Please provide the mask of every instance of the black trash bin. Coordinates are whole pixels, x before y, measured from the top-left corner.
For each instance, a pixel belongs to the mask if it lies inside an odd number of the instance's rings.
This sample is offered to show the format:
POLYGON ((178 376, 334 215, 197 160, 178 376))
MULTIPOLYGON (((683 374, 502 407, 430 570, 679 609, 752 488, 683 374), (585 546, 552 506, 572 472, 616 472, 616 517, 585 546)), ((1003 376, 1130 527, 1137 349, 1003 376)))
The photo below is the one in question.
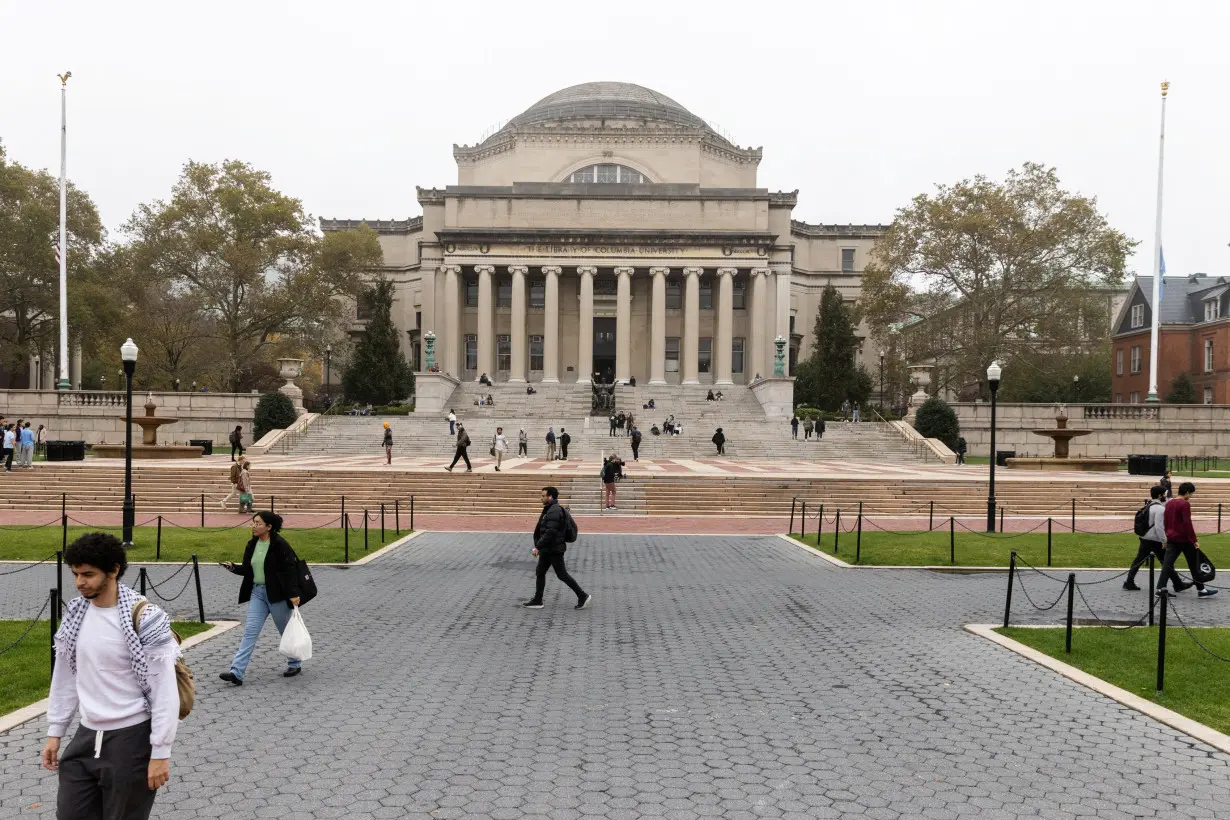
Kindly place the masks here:
POLYGON ((77 441, 67 441, 63 442, 64 447, 63 452, 63 461, 83 461, 85 457, 86 442, 82 440, 77 441))
POLYGON ((62 454, 62 442, 49 440, 45 444, 45 455, 47 461, 61 461, 65 460, 62 454))
POLYGON ((1128 454, 1128 472, 1132 475, 1150 475, 1159 476, 1164 475, 1167 468, 1168 456, 1159 454, 1128 454))
POLYGON ((1002 467, 1006 467, 1006 459, 1016 458, 1016 450, 996 450, 996 466, 1002 467))
POLYGON ((189 446, 200 446, 203 450, 202 456, 212 456, 213 442, 212 440, 189 440, 189 446))

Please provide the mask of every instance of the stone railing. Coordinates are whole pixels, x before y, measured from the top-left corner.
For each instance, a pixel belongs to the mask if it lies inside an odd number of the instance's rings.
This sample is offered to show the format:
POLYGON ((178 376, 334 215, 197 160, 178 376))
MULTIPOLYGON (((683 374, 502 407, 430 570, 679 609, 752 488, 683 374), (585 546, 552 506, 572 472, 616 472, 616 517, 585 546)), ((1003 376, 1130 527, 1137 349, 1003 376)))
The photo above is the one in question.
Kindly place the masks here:
MULTIPOLYGON (((126 403, 126 392, 98 391, 63 391, 56 393, 58 406, 81 407, 124 407, 126 403)), ((134 393, 134 405, 138 404, 136 391, 134 393)))
POLYGON ((1121 420, 1144 421, 1160 421, 1162 417, 1162 407, 1155 405, 1107 404, 1090 404, 1082 406, 1083 411, 1082 418, 1093 420, 1121 420))

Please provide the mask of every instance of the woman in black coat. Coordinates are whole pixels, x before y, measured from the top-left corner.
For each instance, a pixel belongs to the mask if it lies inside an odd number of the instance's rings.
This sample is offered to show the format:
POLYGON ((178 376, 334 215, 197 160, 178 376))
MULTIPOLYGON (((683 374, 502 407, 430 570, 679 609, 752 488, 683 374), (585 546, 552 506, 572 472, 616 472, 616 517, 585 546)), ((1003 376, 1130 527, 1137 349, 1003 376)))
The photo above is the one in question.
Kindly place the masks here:
POLYGON ((726 440, 722 428, 718 427, 711 441, 716 445, 717 450, 717 454, 721 455, 724 454, 724 445, 726 440))
MULTIPOLYGON (((248 604, 244 634, 229 671, 221 674, 220 679, 242 686, 245 673, 265 622, 271 614, 279 633, 283 632, 292 614, 292 608, 299 605, 301 593, 297 568, 297 558, 292 548, 280 534, 283 519, 271 511, 261 511, 252 518, 252 537, 245 548, 242 563, 222 562, 221 566, 243 577, 238 602, 248 604)), ((292 677, 301 673, 301 661, 289 658, 283 677, 292 677)))

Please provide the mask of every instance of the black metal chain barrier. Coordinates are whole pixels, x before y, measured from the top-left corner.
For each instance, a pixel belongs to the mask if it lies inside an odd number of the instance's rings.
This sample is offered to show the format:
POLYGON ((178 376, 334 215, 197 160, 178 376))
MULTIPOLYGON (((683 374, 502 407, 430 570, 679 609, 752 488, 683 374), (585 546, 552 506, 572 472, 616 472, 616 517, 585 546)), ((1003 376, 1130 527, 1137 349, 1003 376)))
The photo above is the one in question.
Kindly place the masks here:
POLYGON ((1068 579, 1051 574, 1032 565, 1021 556, 1019 552, 1016 555, 1016 560, 1018 564, 1022 564, 1026 567, 1047 578, 1054 581, 1066 584, 1068 579))
POLYGON ((1092 531, 1076 528, 1070 531, 1075 533, 1086 534, 1100 535, 1119 534, 1134 533, 1134 527, 1116 530, 1102 531, 1092 531))
POLYGON ((57 553, 53 552, 48 556, 36 562, 29 563, 22 566, 20 568, 3 572, 0 572, 0 577, 16 574, 33 568, 56 558, 57 553))
POLYGON ((295 530, 309 530, 325 528, 341 522, 342 516, 340 516, 322 524, 309 527, 296 527, 295 530))
POLYGON ((1093 618, 1101 625, 1112 630, 1123 631, 1142 626, 1148 618, 1149 613, 1147 612, 1131 624, 1121 625, 1112 624, 1099 617, 1087 600, 1079 584, 1076 584, 1076 589, 1085 607, 1093 618))
POLYGON ((193 564, 190 558, 169 576, 160 582, 156 583, 148 579, 148 572, 147 575, 147 582, 149 587, 156 590, 159 586, 164 585, 173 579, 185 569, 193 564))
POLYGON ((1086 586, 1090 586, 1097 585, 1118 579, 1125 576, 1131 572, 1130 567, 1129 569, 1102 579, 1095 581, 1078 582, 1077 587, 1086 586))
POLYGON ((1054 608, 1063 598, 1067 592, 1067 583, 1065 579, 1064 586, 1059 595, 1050 605, 1044 607, 1037 604, 1030 595, 1023 581, 1023 577, 1020 573, 1016 573, 1015 578, 1027 600, 1037 611, 1048 611, 1054 608))
POLYGON ((50 603, 51 596, 47 596, 42 605, 38 613, 23 633, 12 643, 7 647, 0 651, 1 656, 12 650, 26 638, 40 622, 42 614, 46 611, 50 603))
POLYGON ((57 518, 49 523, 30 526, 5 526, 5 532, 27 532, 55 526, 56 528, 62 524, 61 519, 58 515, 57 518))
POLYGON ((182 596, 194 579, 194 575, 190 573, 180 591, 171 597, 164 597, 158 590, 158 586, 166 584, 187 566, 193 564, 190 560, 172 575, 158 584, 149 581, 149 590, 162 601, 167 602, 172 602, 182 596))
POLYGON ((898 530, 891 530, 875 523, 875 520, 864 515, 864 525, 869 527, 875 530, 893 534, 906 535, 919 535, 939 531, 935 529, 925 530, 912 530, 908 531, 898 530))
POLYGON ((1042 521, 1034 527, 1028 530, 1013 534, 995 533, 990 534, 971 528, 963 522, 955 521, 956 525, 969 532, 975 535, 986 538, 992 538, 998 540, 1007 540, 1016 538, 1031 534, 1035 532, 1043 526, 1046 522, 1042 521))
POLYGON ((1230 662, 1230 658, 1224 657, 1207 647, 1196 637, 1192 631, 1184 621, 1176 608, 1172 597, 1167 597, 1167 602, 1171 610, 1179 622, 1186 634, 1205 652, 1217 660, 1224 662, 1230 662))

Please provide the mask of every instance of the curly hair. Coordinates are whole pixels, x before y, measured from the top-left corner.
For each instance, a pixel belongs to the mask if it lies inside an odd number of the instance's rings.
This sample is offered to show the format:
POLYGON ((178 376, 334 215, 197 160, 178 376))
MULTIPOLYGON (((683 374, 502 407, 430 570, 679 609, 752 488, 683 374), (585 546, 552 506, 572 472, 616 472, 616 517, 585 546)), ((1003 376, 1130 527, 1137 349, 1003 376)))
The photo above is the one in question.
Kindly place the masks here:
POLYGON ((70 566, 87 565, 93 566, 107 573, 118 568, 117 578, 122 577, 128 565, 126 550, 120 541, 113 535, 102 532, 93 532, 82 535, 70 544, 64 552, 64 563, 70 566))

